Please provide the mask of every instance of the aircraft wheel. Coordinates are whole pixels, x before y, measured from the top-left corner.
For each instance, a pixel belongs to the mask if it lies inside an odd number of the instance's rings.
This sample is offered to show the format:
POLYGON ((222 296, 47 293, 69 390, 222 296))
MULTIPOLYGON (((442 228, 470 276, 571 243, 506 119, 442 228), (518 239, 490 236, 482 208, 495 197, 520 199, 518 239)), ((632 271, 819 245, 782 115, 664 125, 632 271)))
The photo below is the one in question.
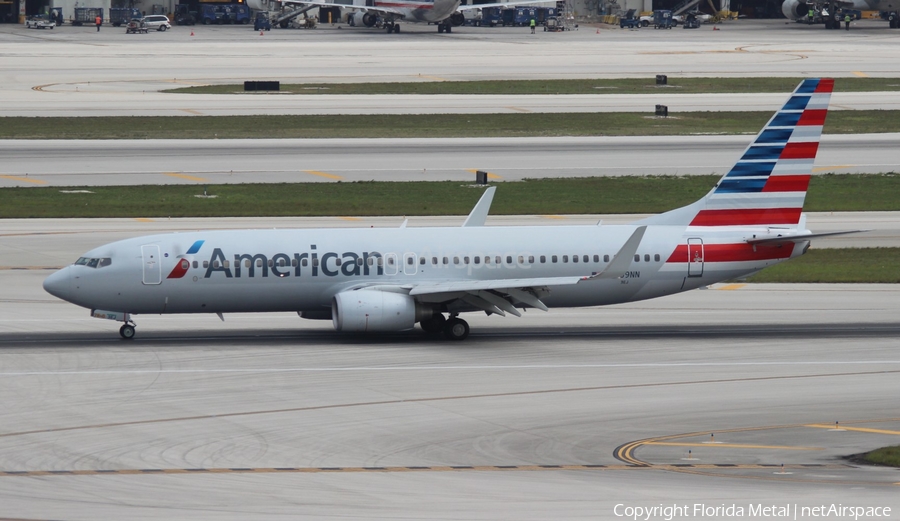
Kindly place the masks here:
POLYGON ((420 326, 425 333, 429 335, 436 335, 443 331, 446 323, 446 318, 441 314, 437 314, 428 319, 420 321, 420 326))
POLYGON ((446 34, 447 33, 451 33, 452 31, 452 27, 451 25, 447 25, 445 29, 446 34))
POLYGON ((386 32, 387 33, 389 34, 393 32, 393 25, 388 24, 388 25, 385 26, 386 32))
POLYGON ((399 34, 400 32, 400 28, 399 24, 395 24, 393 27, 393 31, 395 34, 399 34))
POLYGON ((466 321, 455 317, 454 317, 447 320, 444 328, 444 334, 447 339, 458 341, 464 340, 469 335, 470 329, 466 321))
POLYGON ((136 333, 135 327, 129 324, 126 324, 121 327, 119 331, 120 335, 124 339, 129 340, 133 339, 136 333))
POLYGON ((438 33, 443 33, 444 31, 444 26, 442 24, 438 24, 438 33))

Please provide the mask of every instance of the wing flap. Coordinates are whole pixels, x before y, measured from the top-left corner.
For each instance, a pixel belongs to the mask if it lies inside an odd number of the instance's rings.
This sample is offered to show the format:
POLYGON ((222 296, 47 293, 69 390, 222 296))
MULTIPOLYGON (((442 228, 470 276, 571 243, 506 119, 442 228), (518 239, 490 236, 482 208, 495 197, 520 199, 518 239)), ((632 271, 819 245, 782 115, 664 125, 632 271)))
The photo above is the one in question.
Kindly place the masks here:
POLYGON ((464 292, 471 293, 480 291, 493 290, 502 291, 506 289, 515 289, 535 287, 563 285, 573 285, 584 279, 584 277, 544 277, 540 278, 503 279, 491 280, 469 280, 438 282, 420 284, 411 289, 409 293, 412 296, 439 293, 464 292))

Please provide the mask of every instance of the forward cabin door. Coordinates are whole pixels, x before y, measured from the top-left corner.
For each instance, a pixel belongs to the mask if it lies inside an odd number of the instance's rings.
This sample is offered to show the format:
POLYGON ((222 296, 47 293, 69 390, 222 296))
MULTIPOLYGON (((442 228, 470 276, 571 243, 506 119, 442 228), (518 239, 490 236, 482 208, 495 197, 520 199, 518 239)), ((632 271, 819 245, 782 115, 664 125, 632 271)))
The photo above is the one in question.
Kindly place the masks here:
POLYGON ((142 282, 146 285, 157 285, 161 283, 161 273, 160 250, 159 245, 141 245, 143 272, 143 277, 142 282))
POLYGON ((688 238, 688 277, 699 277, 703 275, 704 263, 704 251, 702 239, 698 238, 688 238))

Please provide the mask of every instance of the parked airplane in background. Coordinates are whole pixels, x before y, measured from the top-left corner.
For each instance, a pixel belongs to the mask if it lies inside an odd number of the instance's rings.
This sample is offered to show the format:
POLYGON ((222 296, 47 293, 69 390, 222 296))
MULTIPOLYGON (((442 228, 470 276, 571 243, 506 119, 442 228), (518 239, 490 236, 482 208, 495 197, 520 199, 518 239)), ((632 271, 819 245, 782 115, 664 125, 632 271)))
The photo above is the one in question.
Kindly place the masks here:
MULTIPOLYGON (((531 4, 548 3, 548 0, 525 0, 512 3, 507 2, 470 5, 460 5, 462 0, 368 0, 365 5, 354 5, 322 0, 280 0, 280 4, 302 7, 338 7, 355 10, 354 19, 357 24, 369 27, 375 26, 379 16, 383 18, 385 31, 389 33, 400 33, 400 27, 396 22, 400 20, 413 23, 436 23, 439 33, 452 32, 452 27, 461 25, 466 21, 462 11, 495 7, 511 7, 531 4)), ((270 11, 269 3, 276 0, 248 0, 248 4, 253 10, 270 11)))
POLYGON ((466 312, 521 316, 520 309, 606 305, 660 297, 743 276, 805 253, 812 238, 832 234, 814 234, 805 228, 805 216, 801 213, 833 86, 833 79, 805 79, 729 171, 708 194, 693 204, 626 225, 512 227, 484 226, 495 188, 488 189, 460 228, 394 228, 214 231, 146 236, 115 242, 92 250, 45 280, 43 288, 57 297, 90 309, 94 317, 124 321, 119 334, 128 339, 135 335, 134 314, 209 313, 252 312, 297 311, 303 318, 331 320, 338 331, 367 332, 410 330, 418 322, 424 331, 461 341, 470 333, 468 324, 457 316, 466 312))
POLYGON ((840 23, 844 18, 840 10, 866 11, 877 11, 889 13, 887 18, 891 28, 900 28, 900 18, 897 13, 900 9, 900 0, 785 0, 782 4, 782 12, 787 18, 802 21, 808 19, 809 11, 814 10, 815 18, 824 19, 826 28, 840 29, 840 23))

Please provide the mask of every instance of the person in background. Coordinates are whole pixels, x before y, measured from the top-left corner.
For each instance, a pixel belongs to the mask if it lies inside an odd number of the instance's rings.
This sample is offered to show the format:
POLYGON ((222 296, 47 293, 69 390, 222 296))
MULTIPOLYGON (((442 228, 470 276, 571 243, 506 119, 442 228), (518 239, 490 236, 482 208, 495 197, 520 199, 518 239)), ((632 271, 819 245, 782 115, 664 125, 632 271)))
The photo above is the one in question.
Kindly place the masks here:
POLYGON ((96 28, 98 33, 102 24, 102 20, 101 16, 98 15, 95 19, 96 28))
POLYGON ((845 28, 848 32, 849 30, 851 21, 851 17, 849 13, 846 13, 844 19, 845 24, 845 28))
POLYGON ((530 23, 531 33, 535 35, 536 21, 534 18, 531 18, 530 23))

